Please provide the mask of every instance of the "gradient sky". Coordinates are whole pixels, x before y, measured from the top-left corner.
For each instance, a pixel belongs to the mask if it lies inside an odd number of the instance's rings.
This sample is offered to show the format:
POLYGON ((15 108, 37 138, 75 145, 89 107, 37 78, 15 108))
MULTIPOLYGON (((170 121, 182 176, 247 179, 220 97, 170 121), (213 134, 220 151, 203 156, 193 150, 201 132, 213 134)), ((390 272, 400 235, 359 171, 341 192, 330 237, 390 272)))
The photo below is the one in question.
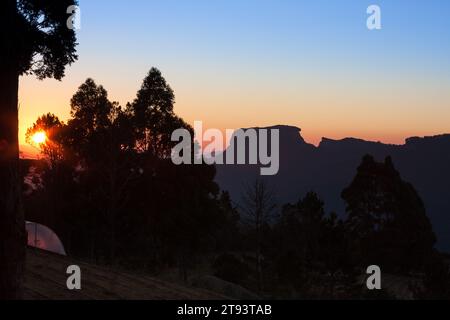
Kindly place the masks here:
POLYGON ((69 100, 86 77, 91 77, 108 90, 111 99, 124 105, 133 99, 145 75, 152 66, 159 68, 176 93, 175 111, 187 121, 202 120, 205 126, 223 129, 281 124, 295 125, 302 128, 302 134, 308 142, 318 143, 323 136, 336 139, 350 136, 391 143, 403 143, 406 137, 417 135, 430 135, 450 132, 450 1, 446 0, 353 0, 153 0, 80 0, 82 28, 78 33, 78 47, 79 61, 69 68, 62 82, 51 80, 39 81, 31 77, 20 78, 20 139, 23 144, 26 129, 43 113, 52 112, 66 120, 70 111, 69 100), (380 5, 382 13, 382 31, 369 31, 366 27, 366 9, 371 4, 380 5))

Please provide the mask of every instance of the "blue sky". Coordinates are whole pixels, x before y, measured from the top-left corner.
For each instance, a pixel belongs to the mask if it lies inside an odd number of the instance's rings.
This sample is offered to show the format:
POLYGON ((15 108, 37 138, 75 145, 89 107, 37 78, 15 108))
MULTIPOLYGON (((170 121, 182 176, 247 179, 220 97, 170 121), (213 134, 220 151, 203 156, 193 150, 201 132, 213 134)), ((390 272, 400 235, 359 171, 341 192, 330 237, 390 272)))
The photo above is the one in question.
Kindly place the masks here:
POLYGON ((319 142, 321 135, 339 139, 349 135, 399 144, 410 135, 425 135, 450 132, 450 0, 392 0, 388 1, 342 0, 238 0, 80 0, 82 28, 78 34, 80 60, 71 67, 62 83, 51 80, 41 83, 31 78, 23 79, 21 93, 22 106, 21 121, 25 127, 43 112, 52 111, 64 118, 68 116, 70 96, 87 77, 92 77, 109 91, 111 98, 124 104, 133 98, 144 76, 151 66, 159 67, 175 91, 177 98, 176 111, 188 121, 203 120, 208 127, 234 128, 258 125, 288 124, 300 126, 310 142, 319 142), (382 15, 382 31, 369 31, 366 27, 366 8, 372 4, 380 5, 382 15))

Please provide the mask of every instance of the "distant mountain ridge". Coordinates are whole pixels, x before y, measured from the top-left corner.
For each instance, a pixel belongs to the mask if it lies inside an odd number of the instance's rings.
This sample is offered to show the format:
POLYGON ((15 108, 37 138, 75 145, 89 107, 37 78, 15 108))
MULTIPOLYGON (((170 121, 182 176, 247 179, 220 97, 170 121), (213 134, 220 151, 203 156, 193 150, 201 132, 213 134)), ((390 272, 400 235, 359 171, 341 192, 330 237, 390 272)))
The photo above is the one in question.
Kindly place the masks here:
MULTIPOLYGON (((262 129, 280 129, 280 170, 278 175, 265 178, 276 188, 278 201, 282 204, 295 201, 307 192, 312 190, 317 192, 325 202, 327 211, 334 211, 341 217, 345 216, 345 205, 340 196, 342 190, 350 184, 364 155, 370 154, 380 161, 386 157, 391 156, 403 179, 413 184, 424 202, 438 239, 437 247, 442 250, 450 251, 450 134, 446 134, 427 137, 412 137, 407 139, 403 145, 393 145, 353 138, 338 140, 323 138, 318 147, 306 142, 301 135, 301 129, 296 127, 279 125, 262 129)), ((230 191, 233 200, 239 204, 244 183, 249 182, 259 177, 259 166, 243 165, 218 165, 216 180, 222 189, 230 191)))

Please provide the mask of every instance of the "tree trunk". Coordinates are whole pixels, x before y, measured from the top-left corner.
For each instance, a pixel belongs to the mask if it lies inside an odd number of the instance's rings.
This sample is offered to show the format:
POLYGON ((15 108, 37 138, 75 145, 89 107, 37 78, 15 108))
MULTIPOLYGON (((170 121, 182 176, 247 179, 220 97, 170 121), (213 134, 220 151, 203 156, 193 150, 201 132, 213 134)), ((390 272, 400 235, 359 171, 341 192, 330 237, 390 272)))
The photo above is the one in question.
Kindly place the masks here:
POLYGON ((18 72, 12 67, 7 65, 8 61, 2 60, 0 63, 0 300, 9 299, 20 299, 22 296, 22 282, 24 266, 25 252, 25 225, 23 211, 20 200, 21 194, 21 187, 19 171, 18 123, 18 72))
POLYGON ((19 170, 18 123, 18 112, 19 56, 17 42, 21 39, 17 35, 17 0, 2 0, 0 7, 0 300, 22 299, 22 286, 25 256, 26 240, 25 225, 23 211, 21 204, 21 186, 19 170))

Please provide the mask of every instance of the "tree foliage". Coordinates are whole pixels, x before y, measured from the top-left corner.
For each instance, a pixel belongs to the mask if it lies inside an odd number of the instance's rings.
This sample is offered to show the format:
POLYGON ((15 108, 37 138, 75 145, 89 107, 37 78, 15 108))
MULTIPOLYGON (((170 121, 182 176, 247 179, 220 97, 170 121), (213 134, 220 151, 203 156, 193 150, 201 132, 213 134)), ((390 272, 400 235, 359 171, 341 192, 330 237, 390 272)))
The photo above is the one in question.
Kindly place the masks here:
MULTIPOLYGON (((138 266, 155 270, 166 264, 178 266, 186 275, 197 254, 213 249, 226 246, 221 235, 227 236, 236 231, 236 215, 226 194, 221 194, 214 180, 215 168, 207 165, 193 166, 175 166, 169 158, 171 147, 171 131, 180 128, 191 128, 173 112, 174 94, 158 69, 152 68, 135 100, 124 109, 117 103, 109 100, 107 91, 90 78, 82 84, 71 99, 71 117, 65 125, 50 115, 40 117, 29 133, 39 130, 50 131, 56 127, 63 133, 58 141, 62 146, 64 163, 69 179, 54 180, 49 177, 61 174, 51 167, 44 167, 42 174, 44 187, 29 195, 28 202, 59 202, 55 197, 61 200, 61 205, 55 205, 59 211, 58 221, 49 224, 61 235, 69 253, 106 263, 138 266), (63 203, 71 203, 70 210, 63 211, 63 203)), ((53 134, 49 133, 49 146, 53 146, 53 134)), ((42 151, 49 156, 47 145, 42 145, 42 151)), ((29 206, 30 216, 38 213, 29 206)))
POLYGON ((431 252, 435 242, 435 237, 423 203, 413 186, 403 180, 393 164, 391 158, 387 157, 384 163, 378 163, 370 156, 365 156, 352 183, 342 193, 342 197, 346 201, 348 217, 346 224, 352 234, 354 240, 354 250, 360 254, 355 256, 363 264, 377 264, 388 270, 410 270, 422 266, 431 252))
POLYGON ((10 39, 11 46, 14 48, 16 60, 19 67, 19 74, 35 74, 39 79, 50 78, 61 79, 64 75, 66 66, 74 62, 77 58, 75 47, 76 47, 76 36, 74 30, 67 27, 67 21, 69 17, 67 11, 69 7, 77 4, 76 0, 60 0, 56 1, 50 0, 23 0, 13 1, 7 0, 6 3, 16 3, 16 19, 13 33, 16 37, 10 39))

